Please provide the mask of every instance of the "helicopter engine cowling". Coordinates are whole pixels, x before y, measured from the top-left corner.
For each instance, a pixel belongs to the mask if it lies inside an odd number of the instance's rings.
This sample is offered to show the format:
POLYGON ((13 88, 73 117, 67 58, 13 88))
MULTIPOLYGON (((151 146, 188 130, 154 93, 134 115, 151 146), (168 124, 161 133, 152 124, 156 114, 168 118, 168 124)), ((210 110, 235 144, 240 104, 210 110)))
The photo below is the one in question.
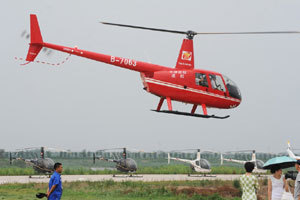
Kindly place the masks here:
POLYGON ((264 163, 262 160, 256 160, 256 165, 257 169, 263 169, 264 163))

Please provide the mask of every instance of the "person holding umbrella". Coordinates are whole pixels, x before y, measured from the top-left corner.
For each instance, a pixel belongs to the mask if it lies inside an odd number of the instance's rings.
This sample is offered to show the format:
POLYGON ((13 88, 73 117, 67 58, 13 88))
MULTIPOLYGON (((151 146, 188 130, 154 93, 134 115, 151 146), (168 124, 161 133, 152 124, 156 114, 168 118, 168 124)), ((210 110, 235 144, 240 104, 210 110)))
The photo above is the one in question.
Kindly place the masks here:
POLYGON ((300 200, 300 160, 297 160, 295 166, 295 167, 298 172, 297 179, 296 177, 295 183, 294 198, 296 200, 300 200))
POLYGON ((269 200, 273 200, 278 199, 278 200, 285 199, 293 199, 292 195, 289 191, 289 189, 286 180, 281 176, 282 174, 282 169, 291 167, 295 165, 296 161, 295 159, 285 156, 281 156, 283 157, 276 157, 269 160, 264 164, 263 168, 266 169, 270 169, 273 174, 268 182, 268 198, 269 200), (284 190, 285 187, 285 192, 284 190))
POLYGON ((281 200, 285 189, 286 192, 289 192, 289 190, 287 182, 284 176, 282 176, 282 170, 279 165, 274 165, 271 169, 271 173, 273 174, 268 181, 268 200, 281 200))

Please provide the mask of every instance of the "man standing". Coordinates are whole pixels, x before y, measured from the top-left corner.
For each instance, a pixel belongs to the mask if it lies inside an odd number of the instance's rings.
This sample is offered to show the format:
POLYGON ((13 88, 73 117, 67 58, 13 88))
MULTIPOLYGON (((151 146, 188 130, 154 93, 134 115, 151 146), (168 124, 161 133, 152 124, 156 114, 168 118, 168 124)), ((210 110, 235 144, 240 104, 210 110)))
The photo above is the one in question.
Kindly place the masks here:
POLYGON ((54 168, 55 171, 54 172, 50 179, 49 184, 49 186, 47 192, 47 196, 48 200, 60 200, 62 195, 62 189, 61 174, 63 170, 62 164, 60 163, 55 163, 54 168))
POLYGON ((296 177, 295 183, 294 198, 296 200, 300 200, 300 160, 297 160, 296 165, 295 163, 295 167, 298 172, 297 179, 296 177))
POLYGON ((255 166, 256 165, 252 162, 246 162, 244 166, 246 171, 246 174, 242 175, 240 178, 240 182, 242 189, 242 200, 257 200, 257 195, 256 195, 258 188, 259 190, 259 185, 258 180, 256 176, 252 175, 252 171, 254 170, 255 166))

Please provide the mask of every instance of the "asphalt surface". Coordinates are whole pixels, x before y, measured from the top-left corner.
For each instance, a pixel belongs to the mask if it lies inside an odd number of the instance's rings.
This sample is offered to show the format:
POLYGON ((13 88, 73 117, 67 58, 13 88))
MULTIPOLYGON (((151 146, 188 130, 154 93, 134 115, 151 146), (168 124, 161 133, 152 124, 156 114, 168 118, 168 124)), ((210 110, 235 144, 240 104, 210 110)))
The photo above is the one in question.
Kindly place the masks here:
MULTIPOLYGON (((157 181, 174 181, 197 180, 232 180, 239 179, 240 175, 213 175, 203 176, 193 175, 189 176, 184 174, 183 176, 178 174, 174 175, 170 175, 150 174, 144 175, 135 175, 131 177, 127 175, 117 175, 114 178, 113 175, 62 175, 61 177, 63 182, 87 181, 103 181, 107 180, 122 181, 142 181, 146 182, 157 181)), ((49 183, 49 178, 45 176, 34 176, 30 178, 27 176, 0 176, 0 184, 17 183, 49 183)))

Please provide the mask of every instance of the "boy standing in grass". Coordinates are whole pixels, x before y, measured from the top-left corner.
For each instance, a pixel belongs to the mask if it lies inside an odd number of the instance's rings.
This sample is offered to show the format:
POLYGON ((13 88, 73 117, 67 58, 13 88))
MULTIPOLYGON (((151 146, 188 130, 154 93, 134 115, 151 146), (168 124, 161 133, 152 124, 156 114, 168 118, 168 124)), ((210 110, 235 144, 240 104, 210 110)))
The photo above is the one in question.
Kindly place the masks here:
POLYGON ((240 177, 240 181, 243 193, 242 196, 242 200, 257 200, 256 192, 259 188, 258 179, 253 174, 252 176, 252 172, 255 166, 254 163, 250 162, 246 162, 244 168, 245 166, 246 173, 240 177))
POLYGON ((54 168, 55 171, 54 172, 50 179, 49 184, 49 186, 47 192, 47 196, 48 200, 60 200, 62 195, 62 189, 61 174, 63 170, 62 164, 60 163, 55 163, 54 168))

